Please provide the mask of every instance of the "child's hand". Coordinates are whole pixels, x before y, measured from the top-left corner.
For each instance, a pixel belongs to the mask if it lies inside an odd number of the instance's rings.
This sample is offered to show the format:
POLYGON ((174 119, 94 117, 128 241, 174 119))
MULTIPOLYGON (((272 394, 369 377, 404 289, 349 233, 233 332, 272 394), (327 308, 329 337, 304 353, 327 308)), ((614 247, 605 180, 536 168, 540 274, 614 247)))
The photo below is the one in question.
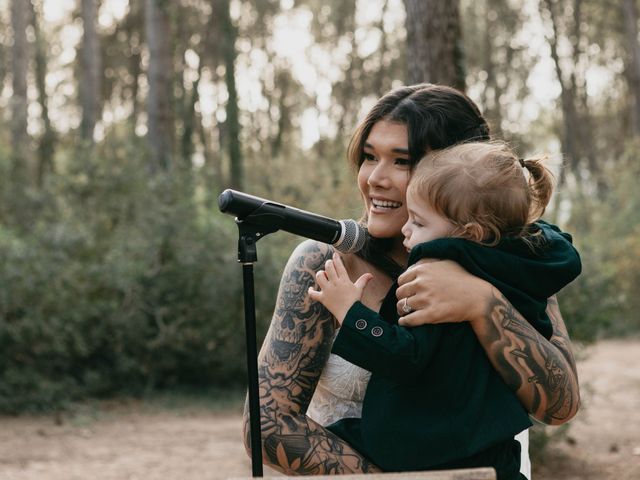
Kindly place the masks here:
POLYGON ((318 286, 321 290, 314 290, 311 286, 308 291, 310 298, 323 304, 334 316, 341 325, 347 312, 355 302, 361 299, 365 286, 373 276, 369 273, 363 274, 354 284, 350 279, 339 254, 334 253, 333 260, 328 260, 325 265, 326 270, 317 272, 316 279, 318 286))

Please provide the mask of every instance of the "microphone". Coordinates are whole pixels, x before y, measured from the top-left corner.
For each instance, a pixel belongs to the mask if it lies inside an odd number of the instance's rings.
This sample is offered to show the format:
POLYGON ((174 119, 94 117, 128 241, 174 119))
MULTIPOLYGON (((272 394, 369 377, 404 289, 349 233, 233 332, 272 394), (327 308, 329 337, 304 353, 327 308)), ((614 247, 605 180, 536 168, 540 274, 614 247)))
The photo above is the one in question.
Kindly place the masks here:
POLYGON ((237 220, 265 227, 274 228, 332 245, 337 250, 343 253, 353 253, 362 249, 367 237, 366 230, 354 220, 336 220, 241 192, 230 189, 226 189, 218 196, 218 205, 221 212, 237 216, 237 220))

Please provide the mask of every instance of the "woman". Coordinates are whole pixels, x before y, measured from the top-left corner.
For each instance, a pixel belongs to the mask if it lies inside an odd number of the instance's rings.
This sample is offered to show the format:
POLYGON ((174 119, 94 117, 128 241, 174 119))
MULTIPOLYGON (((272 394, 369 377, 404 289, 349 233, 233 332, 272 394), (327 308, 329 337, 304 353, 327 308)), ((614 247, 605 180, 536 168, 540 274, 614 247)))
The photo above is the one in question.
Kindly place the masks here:
MULTIPOLYGON (((326 309, 308 298, 307 289, 315 284, 315 275, 332 255, 332 247, 306 240, 293 253, 282 276, 274 316, 259 356, 259 372, 263 450, 265 463, 287 474, 318 474, 377 472, 377 467, 321 425, 349 416, 357 416, 367 380, 367 373, 330 355, 336 327, 336 321, 326 309)), ((402 244, 401 229, 407 219, 405 195, 412 167, 428 150, 444 148, 464 141, 489 139, 488 125, 473 102, 463 94, 451 88, 433 85, 417 85, 393 90, 379 100, 358 128, 349 146, 348 157, 358 170, 358 185, 363 197, 367 227, 373 239, 366 251, 356 255, 344 255, 343 260, 351 278, 355 279, 367 272, 374 273, 362 302, 377 311, 408 255, 402 244)), ((577 377, 568 337, 555 300, 550 298, 548 312, 554 327, 554 335, 547 341, 530 326, 499 292, 486 282, 469 274, 455 263, 423 261, 398 277, 398 311, 407 314, 403 320, 405 325, 469 321, 490 360, 507 385, 511 387, 527 410, 537 419, 547 424, 560 424, 569 420, 577 411, 579 400, 577 377)), ((248 435, 248 417, 245 413, 245 431, 248 435)))

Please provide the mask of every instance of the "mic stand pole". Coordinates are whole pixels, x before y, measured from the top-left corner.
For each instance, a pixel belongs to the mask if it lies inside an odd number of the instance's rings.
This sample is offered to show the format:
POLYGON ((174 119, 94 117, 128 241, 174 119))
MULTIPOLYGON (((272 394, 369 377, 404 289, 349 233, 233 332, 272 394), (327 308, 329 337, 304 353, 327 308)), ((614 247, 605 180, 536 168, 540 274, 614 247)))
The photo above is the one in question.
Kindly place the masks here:
POLYGON ((235 219, 239 229, 238 252, 238 262, 242 263, 243 275, 244 307, 245 319, 246 349, 248 377, 248 388, 250 423, 250 437, 252 464, 252 477, 263 477, 259 389, 257 361, 256 325, 255 310, 255 301, 253 263, 257 261, 257 255, 256 242, 265 235, 278 229, 256 225, 249 222, 250 216, 242 220, 235 219))

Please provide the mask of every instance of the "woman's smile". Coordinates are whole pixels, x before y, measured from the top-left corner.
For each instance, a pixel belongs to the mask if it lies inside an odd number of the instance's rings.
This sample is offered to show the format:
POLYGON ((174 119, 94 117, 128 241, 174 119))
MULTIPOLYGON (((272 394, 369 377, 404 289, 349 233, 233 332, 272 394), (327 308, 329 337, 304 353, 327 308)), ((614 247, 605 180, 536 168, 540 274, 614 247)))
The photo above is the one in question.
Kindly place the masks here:
POLYGON ((400 208, 404 203, 395 201, 390 200, 371 198, 371 213, 384 213, 400 208))

